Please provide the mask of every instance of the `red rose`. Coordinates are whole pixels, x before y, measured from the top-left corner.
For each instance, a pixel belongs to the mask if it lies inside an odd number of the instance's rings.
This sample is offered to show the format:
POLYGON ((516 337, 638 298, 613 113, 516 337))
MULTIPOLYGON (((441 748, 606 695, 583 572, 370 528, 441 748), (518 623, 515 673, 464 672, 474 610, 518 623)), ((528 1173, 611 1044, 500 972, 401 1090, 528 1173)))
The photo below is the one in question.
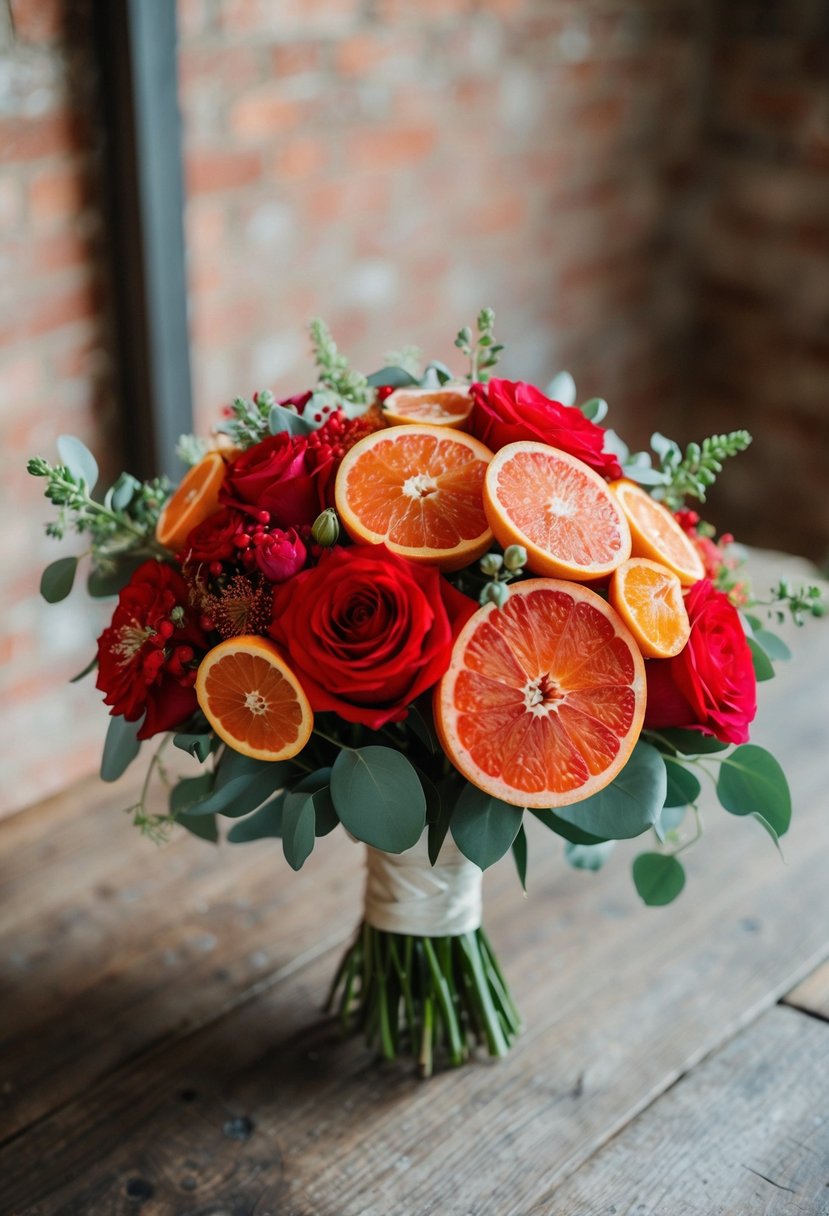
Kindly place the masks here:
POLYGON ((98 673, 96 687, 105 692, 105 704, 112 706, 112 714, 123 716, 129 722, 146 716, 137 737, 143 739, 178 726, 191 716, 198 706, 194 687, 198 657, 208 648, 203 631, 187 616, 188 594, 183 578, 168 565, 150 560, 138 568, 122 591, 110 625, 98 639, 98 673))
POLYGON ((286 531, 278 529, 268 532, 264 532, 258 537, 254 537, 254 552, 256 565, 269 581, 276 583, 284 582, 296 574, 305 564, 307 557, 306 547, 293 528, 286 531))
POLYGON ((646 665, 648 688, 645 726, 657 729, 661 727, 688 727, 716 737, 724 743, 746 743, 749 737, 748 728, 756 713, 756 683, 751 654, 737 610, 724 593, 717 591, 709 580, 702 580, 689 589, 685 599, 691 625, 689 641, 679 655, 670 659, 649 661, 646 665))
POLYGON ((470 424, 470 431, 494 452, 510 443, 522 440, 540 441, 576 457, 607 479, 622 477, 622 469, 615 455, 604 451, 604 429, 587 419, 578 408, 565 406, 544 396, 536 387, 526 383, 492 379, 486 384, 476 383, 471 386, 473 402, 470 424))
POLYGON ((181 560, 188 562, 226 561, 237 553, 233 537, 246 529, 246 518, 241 512, 224 506, 209 516, 190 532, 180 552, 181 560))
POLYGON ((284 649, 316 711, 334 711, 347 721, 362 723, 375 730, 388 721, 402 721, 412 700, 436 683, 449 664, 454 628, 470 616, 477 605, 457 591, 435 568, 413 563, 388 551, 384 546, 336 547, 324 553, 318 566, 300 574, 275 590, 272 635, 284 649))
POLYGON ((327 461, 320 462, 318 453, 310 448, 306 436, 292 436, 284 431, 263 440, 246 450, 229 464, 221 496, 223 502, 251 513, 264 510, 270 514, 272 522, 282 528, 311 524, 326 504, 324 500, 328 481, 327 461))

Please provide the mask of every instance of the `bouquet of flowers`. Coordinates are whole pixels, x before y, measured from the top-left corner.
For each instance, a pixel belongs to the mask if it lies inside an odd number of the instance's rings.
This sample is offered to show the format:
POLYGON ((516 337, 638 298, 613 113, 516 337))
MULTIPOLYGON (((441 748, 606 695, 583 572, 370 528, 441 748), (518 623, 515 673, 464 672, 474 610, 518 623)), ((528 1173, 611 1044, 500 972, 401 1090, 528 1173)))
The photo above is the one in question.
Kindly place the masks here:
MULTIPOLYGON (((119 597, 90 667, 112 715, 102 759, 102 778, 116 780, 148 740, 158 741, 132 819, 143 832, 160 839, 177 823, 207 841, 217 841, 222 822, 232 843, 279 837, 287 863, 298 871, 320 837, 338 828, 367 848, 364 918, 334 980, 330 999, 347 1029, 359 1029, 390 1058, 409 1051, 428 1075, 437 1055, 459 1065, 477 1042, 501 1056, 519 1031, 520 1019, 481 920, 481 872, 510 851, 524 884, 528 849, 523 820, 529 814, 562 838, 572 865, 596 870, 619 839, 649 834, 652 842, 633 862, 634 886, 646 904, 668 904, 685 885, 680 854, 701 836, 700 774, 713 775, 719 802, 728 813, 757 818, 775 842, 788 829, 791 810, 787 781, 773 756, 748 741, 758 685, 788 653, 768 619, 821 613, 820 592, 781 581, 764 604, 751 594, 732 537, 716 537, 686 500, 702 501, 726 459, 745 449, 751 438, 742 430, 681 448, 657 433, 650 452, 632 453, 603 422, 608 406, 597 398, 576 405, 573 380, 560 374, 546 391, 493 376, 502 348, 494 339, 492 310, 484 310, 454 343, 470 362, 466 378, 408 348, 369 377, 352 370, 321 321, 310 326, 319 378, 314 389, 278 401, 269 390, 235 400, 209 441, 183 436, 178 453, 191 467, 178 487, 125 474, 96 498, 97 462, 79 440, 62 437, 58 466, 36 458, 28 465, 59 512, 47 531, 60 538, 70 525, 90 537, 88 591, 119 597), (169 744, 196 758, 198 774, 172 779, 164 757, 169 744), (154 777, 169 787, 167 810, 151 810, 154 777)), ((40 588, 47 601, 61 601, 72 587, 79 559, 64 556, 45 570, 40 588)))

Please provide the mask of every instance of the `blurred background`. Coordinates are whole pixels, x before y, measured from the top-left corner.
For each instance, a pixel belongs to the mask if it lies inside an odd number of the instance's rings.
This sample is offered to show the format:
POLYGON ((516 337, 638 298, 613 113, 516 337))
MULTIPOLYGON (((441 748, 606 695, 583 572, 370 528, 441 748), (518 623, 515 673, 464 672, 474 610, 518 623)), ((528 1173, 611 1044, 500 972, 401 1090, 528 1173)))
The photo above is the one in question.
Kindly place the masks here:
POLYGON ((496 311, 504 375, 545 384, 558 369, 573 372, 581 399, 601 395, 611 404, 608 422, 639 448, 657 428, 681 442, 744 426, 755 433, 752 449, 731 464, 705 515, 746 542, 826 561, 829 539, 829 12, 825 0, 177 0, 144 0, 140 27, 120 28, 137 4, 122 0, 0 0, 0 407, 3 419, 1 688, 4 763, 0 810, 14 810, 97 767, 107 717, 92 682, 65 683, 89 661, 106 609, 92 616, 80 587, 57 609, 37 596, 42 566, 79 545, 45 538, 42 485, 24 472, 28 454, 55 459, 57 434, 77 433, 98 456, 105 477, 125 467, 146 474, 146 431, 192 414, 196 430, 207 430, 228 398, 266 386, 285 396, 311 383, 306 322, 321 314, 356 367, 370 372, 389 351, 410 343, 462 370, 452 338, 486 304, 496 311), (183 318, 182 336, 164 320, 154 350, 175 367, 157 401, 142 377, 154 311, 183 318), (143 243, 154 244, 157 223, 174 241, 162 246, 163 282, 153 295, 140 280, 143 243), (139 39, 145 94, 129 68, 129 38, 139 39), (146 111, 163 112, 165 89, 174 100, 161 124, 141 132, 146 111), (129 161, 137 130, 144 160, 129 161))

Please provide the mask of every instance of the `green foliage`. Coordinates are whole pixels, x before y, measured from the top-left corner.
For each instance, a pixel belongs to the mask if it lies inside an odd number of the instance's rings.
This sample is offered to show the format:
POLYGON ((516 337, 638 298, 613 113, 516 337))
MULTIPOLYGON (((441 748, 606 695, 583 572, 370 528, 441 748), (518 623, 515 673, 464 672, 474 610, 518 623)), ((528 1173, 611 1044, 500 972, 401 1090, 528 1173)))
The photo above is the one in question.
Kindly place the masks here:
POLYGON ((710 436, 701 443, 689 443, 683 456, 677 444, 656 432, 651 439, 651 445, 660 459, 660 470, 664 479, 654 493, 672 510, 679 509, 687 498, 694 498, 702 502, 706 499, 707 490, 711 487, 722 470, 724 461, 747 449, 751 442, 751 436, 747 430, 737 430, 727 434, 710 436))
MULTIPOLYGON (((701 785, 696 775, 687 768, 676 757, 668 755, 665 759, 667 775, 667 789, 664 806, 668 808, 684 807, 696 803, 701 793, 701 785)), ((660 817, 663 822, 665 817, 660 817)))
POLYGON ((180 782, 171 791, 170 808, 172 814, 197 816, 217 813, 232 818, 238 818, 254 810, 282 787, 291 772, 290 762, 267 762, 252 759, 226 748, 215 771, 215 779, 210 773, 180 782), (201 787, 195 784, 202 781, 205 775, 212 779, 201 787), (187 793, 194 795, 189 801, 185 801, 187 793))
POLYGON ((648 733, 660 749, 665 748, 670 752, 678 752, 687 756, 698 756, 716 753, 727 750, 728 744, 724 743, 712 736, 704 734, 700 731, 675 728, 663 728, 658 732, 648 733))
POLYGON ((780 765, 770 753, 757 745, 746 744, 736 748, 728 757, 722 760, 717 781, 717 793, 720 803, 729 813, 740 816, 751 815, 759 819, 775 840, 787 832, 791 819, 791 798, 788 783, 780 765))
POLYGON ((678 897, 685 884, 685 872, 681 863, 675 856, 652 852, 638 855, 633 862, 632 871, 635 888, 646 905, 653 906, 664 906, 678 897))
POLYGON ((614 849, 616 842, 611 840, 599 844, 589 845, 575 844, 571 842, 565 842, 564 856, 569 865, 577 869, 592 871, 597 871, 603 867, 614 849))
POLYGON ((56 603, 61 601, 69 595, 72 589, 78 564, 78 558, 74 556, 68 556, 51 563, 43 572, 40 583, 40 595, 49 603, 56 603))
POLYGON ((212 752, 216 742, 216 737, 211 733, 182 733, 174 734, 173 743, 175 747, 186 752, 200 762, 204 762, 212 752))
MULTIPOLYGON (((421 381, 423 354, 419 347, 412 345, 408 345, 398 350, 388 352, 385 356, 385 368, 399 369, 404 372, 417 384, 421 381)), ((370 376, 369 383, 376 383, 370 376)))
POLYGON ((545 393, 547 397, 568 407, 575 405, 577 392, 575 380, 570 372, 563 370, 555 375, 546 386, 545 393))
POLYGON ((252 400, 238 395, 233 399, 230 406, 231 416, 214 428, 219 432, 228 435, 235 446, 243 450, 260 442, 271 434, 269 423, 271 411, 276 403, 273 393, 268 390, 263 390, 254 394, 252 400))
POLYGON ((355 404, 368 404, 372 397, 372 390, 365 376, 351 368, 347 359, 339 350, 328 327, 320 318, 312 320, 309 327, 314 361, 318 371, 319 384, 322 391, 314 394, 338 404, 341 400, 355 404))
POLYGON ((228 843, 243 843, 266 838, 279 838, 282 834, 282 818, 285 796, 285 792, 280 792, 276 797, 266 803, 252 814, 234 823, 227 834, 228 843))
POLYGON ((796 625, 802 626, 808 616, 819 618, 826 614, 826 603, 822 589, 815 585, 802 585, 796 588, 788 578, 783 577, 771 591, 771 601, 754 601, 759 604, 770 603, 779 624, 784 623, 788 616, 796 625))
POLYGON ((667 778, 665 762, 657 749, 640 740, 636 745, 626 765, 611 783, 598 793, 571 806, 557 808, 555 813, 557 817, 602 840, 621 839, 637 836, 657 823, 666 798, 667 778))
POLYGON ((528 846, 525 829, 522 824, 511 845, 512 854, 522 888, 526 892, 527 888, 528 846))
POLYGON ((333 765, 330 786, 336 814, 349 832, 358 839, 376 848, 393 853, 400 853, 413 846, 422 834, 426 820, 426 799, 417 773, 407 758, 400 751, 373 745, 357 749, 347 747, 340 751, 333 765))
POLYGON ((293 870, 298 871, 312 851, 315 843, 315 823, 314 792, 297 790, 286 793, 282 807, 282 842, 284 856, 293 870))
POLYGON ((603 421, 608 412, 608 404, 603 398, 592 398, 579 404, 578 408, 587 419, 598 425, 603 421))
POLYGON ((522 810, 491 796, 467 782, 457 801, 450 823, 450 829, 455 842, 462 853, 483 871, 503 856, 510 848, 522 825, 522 810))
POLYGON ((566 840, 575 844, 592 845, 603 843, 606 838, 592 835, 575 824, 561 818, 551 809, 531 810, 533 815, 549 829, 566 840))
POLYGON ((184 818, 180 820, 181 826, 193 835, 210 843, 218 843, 219 836, 216 815, 205 815, 196 817, 184 818))
POLYGON ((121 716, 112 714, 104 744, 100 770, 101 779, 107 782, 113 782, 119 779, 138 754, 141 744, 137 737, 143 719, 135 722, 129 722, 121 716))
POLYGON ((484 308, 479 313, 476 319, 477 334, 474 338, 471 329, 465 325, 457 334, 454 345, 470 359, 470 370, 467 378, 471 382, 485 382, 489 380, 492 371, 497 364, 504 347, 494 341, 494 330, 495 314, 491 308, 484 308))
POLYGON ((201 437, 190 434, 181 434, 176 444, 175 453, 179 460, 188 468, 194 467, 203 459, 209 449, 207 441, 201 437))
POLYGON ((98 481, 99 471, 95 458, 82 441, 72 435, 60 435, 57 441, 58 453, 63 464, 78 484, 84 486, 89 494, 93 492, 98 481))
POLYGON ((417 378, 401 366, 391 365, 383 368, 367 377, 367 384, 373 387, 390 387, 395 388, 416 386, 420 383, 417 378))
POLYGON ((754 637, 747 637, 747 642, 751 655, 756 682, 763 682, 774 678, 775 672, 771 661, 765 650, 754 637))
POLYGON ((750 636, 772 661, 788 661, 792 656, 788 645, 779 637, 768 629, 764 628, 760 619, 752 614, 744 613, 744 619, 750 632, 750 636))

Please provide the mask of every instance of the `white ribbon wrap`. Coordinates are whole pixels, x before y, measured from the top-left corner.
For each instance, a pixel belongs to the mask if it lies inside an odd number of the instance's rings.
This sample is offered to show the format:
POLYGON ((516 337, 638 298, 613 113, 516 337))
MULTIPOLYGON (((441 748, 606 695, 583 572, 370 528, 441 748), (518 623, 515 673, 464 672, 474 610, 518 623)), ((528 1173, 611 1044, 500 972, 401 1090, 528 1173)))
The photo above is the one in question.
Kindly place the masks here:
POLYGON ((402 854, 391 854, 366 846, 367 864, 364 917, 366 922, 379 930, 407 935, 427 937, 457 936, 480 928, 482 912, 482 871, 461 854, 451 837, 447 836, 434 868, 429 862, 427 833, 416 845, 402 854))

